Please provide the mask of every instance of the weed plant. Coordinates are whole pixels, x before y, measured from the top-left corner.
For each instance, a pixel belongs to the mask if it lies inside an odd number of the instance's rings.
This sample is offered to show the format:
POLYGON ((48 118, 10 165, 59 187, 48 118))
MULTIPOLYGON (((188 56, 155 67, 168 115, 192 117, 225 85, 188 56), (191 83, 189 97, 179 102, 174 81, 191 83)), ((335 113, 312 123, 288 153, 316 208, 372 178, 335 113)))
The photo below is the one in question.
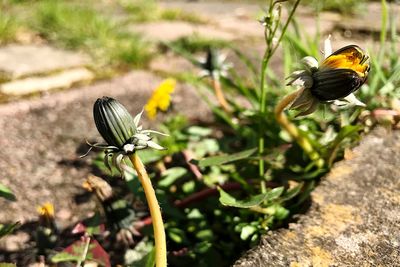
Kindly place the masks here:
MULTIPOLYGON (((135 152, 146 166, 161 208, 166 231, 169 266, 229 266, 245 251, 258 243, 262 235, 277 228, 287 226, 293 215, 305 211, 309 203, 309 196, 323 174, 329 171, 334 162, 343 158, 345 149, 356 143, 364 132, 370 130, 367 121, 377 120, 378 109, 400 112, 395 100, 399 97, 400 75, 400 65, 396 46, 398 39, 394 21, 390 19, 386 2, 382 0, 382 32, 380 37, 381 49, 377 54, 370 54, 371 66, 369 81, 360 88, 358 95, 367 106, 339 110, 328 102, 309 116, 297 117, 298 111, 276 111, 285 95, 291 91, 277 74, 270 69, 270 61, 280 45, 283 51, 283 69, 287 76, 299 67, 298 61, 302 56, 319 56, 319 37, 303 39, 302 30, 295 22, 295 12, 300 1, 271 1, 261 22, 265 31, 265 52, 258 67, 244 53, 229 45, 226 50, 237 57, 246 70, 245 75, 227 61, 218 49, 209 45, 183 45, 179 43, 168 44, 169 48, 186 58, 202 70, 202 78, 192 78, 184 80, 193 84, 209 106, 214 116, 213 123, 191 123, 183 116, 172 116, 159 126, 159 131, 169 135, 157 141, 168 150, 160 151, 143 150, 135 152), (203 48, 206 56, 202 61, 193 56, 192 52, 203 48), (284 22, 280 16, 282 7, 287 7, 289 16, 284 22), (313 158, 308 148, 317 153, 319 158, 313 158), (282 113, 287 120, 286 127, 282 121, 282 113), (293 130, 286 131, 288 123, 293 130), (210 93, 215 99, 209 99, 210 93)), ((106 267, 111 254, 111 263, 129 266, 154 266, 154 249, 151 227, 152 219, 146 206, 146 199, 137 175, 132 169, 133 165, 118 155, 124 155, 120 147, 111 147, 117 151, 115 167, 109 168, 112 163, 102 151, 93 160, 94 169, 101 177, 87 179, 87 188, 95 194, 98 201, 98 210, 95 216, 79 224, 82 238, 71 244, 72 248, 55 255, 54 245, 45 247, 47 260, 55 263, 97 261, 106 267)), ((76 44, 85 43, 82 39, 67 36, 64 43, 76 44)), ((46 207, 42 216, 51 217, 51 209, 46 207)), ((108 26, 104 26, 105 33, 113 35, 108 26)), ((398 123, 398 112, 390 122, 398 123)), ((43 18, 51 20, 52 16, 42 14, 43 18)), ((10 194, 6 188, 0 188, 6 194, 10 194)), ((57 20, 51 25, 62 25, 57 20)), ((174 91, 170 87, 165 94, 174 91)), ((129 139, 129 144, 137 139, 129 139)))

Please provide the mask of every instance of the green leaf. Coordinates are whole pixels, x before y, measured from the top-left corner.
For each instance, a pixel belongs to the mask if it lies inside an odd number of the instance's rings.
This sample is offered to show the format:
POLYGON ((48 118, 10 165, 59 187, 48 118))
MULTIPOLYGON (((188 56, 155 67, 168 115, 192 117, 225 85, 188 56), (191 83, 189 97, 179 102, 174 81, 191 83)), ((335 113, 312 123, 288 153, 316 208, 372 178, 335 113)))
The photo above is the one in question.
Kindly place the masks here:
POLYGON ((244 226, 241 230, 240 237, 243 240, 247 240, 250 236, 256 232, 257 228, 255 226, 249 225, 244 226))
POLYGON ((281 201, 286 201, 291 199, 298 195, 301 191, 303 187, 304 183, 299 183, 298 185, 289 190, 285 192, 281 199, 283 200, 281 201))
POLYGON ((141 150, 137 151, 137 152, 141 159, 144 165, 157 161, 161 159, 163 155, 160 151, 149 149, 144 149, 146 150, 141 150))
POLYGON ((15 264, 9 263, 0 263, 0 267, 17 267, 15 264))
POLYGON ((155 252, 153 244, 146 239, 148 238, 145 238, 145 239, 141 241, 136 245, 134 249, 128 249, 125 254, 126 264, 127 266, 134 267, 141 267, 145 266, 148 267, 152 267, 154 266, 155 256, 155 252))
POLYGON ((194 252, 197 254, 203 254, 207 252, 212 246, 212 243, 211 243, 207 241, 202 241, 204 242, 197 243, 194 248, 194 252))
POLYGON ((329 158, 328 162, 330 166, 331 166, 338 152, 340 144, 344 139, 358 134, 358 133, 362 128, 362 126, 358 125, 348 125, 344 127, 343 127, 337 135, 335 139, 331 142, 330 147, 329 153, 327 155, 329 158))
POLYGON ((80 260, 81 258, 81 256, 73 255, 69 253, 65 252, 61 252, 59 253, 58 253, 51 258, 51 260, 53 263, 66 262, 76 262, 80 260))
POLYGON ((9 224, 0 224, 0 239, 6 235, 11 233, 12 232, 17 228, 20 227, 21 223, 19 222, 15 222, 17 223, 9 224))
POLYGON ((179 244, 183 243, 187 243, 187 238, 185 233, 182 229, 176 228, 169 228, 168 230, 167 228, 167 233, 170 238, 170 239, 179 244))
POLYGON ((11 201, 15 201, 16 199, 15 195, 13 194, 11 190, 2 184, 0 182, 0 197, 2 197, 6 199, 11 201))
POLYGON ((212 241, 214 237, 212 230, 208 229, 203 229, 205 230, 201 230, 196 233, 196 238, 197 238, 204 241, 212 241))
POLYGON ((195 135, 204 137, 209 136, 212 132, 212 130, 208 128, 196 126, 192 126, 187 129, 187 133, 191 135, 195 135))
POLYGON ((155 265, 155 247, 153 247, 151 251, 147 256, 147 258, 146 262, 145 267, 154 267, 155 265))
POLYGON ((187 174, 188 170, 182 167, 174 167, 165 171, 162 176, 163 176, 161 181, 159 182, 159 186, 163 187, 167 187, 171 186, 174 182, 183 176, 187 174))
POLYGON ((216 156, 205 158, 199 161, 195 160, 193 160, 190 162, 197 165, 200 167, 205 167, 212 166, 221 165, 239 160, 245 159, 253 155, 257 148, 252 148, 254 149, 251 149, 232 154, 216 156))
POLYGON ((259 206, 262 202, 266 201, 270 201, 274 200, 280 196, 283 192, 284 191, 284 187, 278 187, 273 189, 272 189, 266 193, 253 196, 245 200, 238 200, 236 199, 232 196, 224 191, 220 188, 218 188, 220 195, 219 201, 220 201, 222 205, 240 208, 249 208, 257 206, 259 206))

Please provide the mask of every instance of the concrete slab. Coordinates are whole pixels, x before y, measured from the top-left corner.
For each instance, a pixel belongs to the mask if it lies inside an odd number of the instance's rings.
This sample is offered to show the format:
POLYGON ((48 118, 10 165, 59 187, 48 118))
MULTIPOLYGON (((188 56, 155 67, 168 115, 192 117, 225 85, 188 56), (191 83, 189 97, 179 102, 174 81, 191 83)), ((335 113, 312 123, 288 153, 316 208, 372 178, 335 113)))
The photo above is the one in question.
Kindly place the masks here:
POLYGON ((0 93, 8 95, 17 96, 25 95, 30 94, 58 89, 65 89, 79 83, 84 83, 93 80, 95 76, 94 73, 85 68, 77 68, 73 69, 65 70, 55 74, 47 76, 35 77, 27 78, 13 81, 2 84, 0 84, 0 93))
POLYGON ((398 167, 400 163, 400 131, 389 133, 382 129, 378 129, 363 139, 360 146, 353 150, 354 157, 336 164, 329 174, 323 178, 321 184, 312 192, 312 205, 308 212, 300 217, 297 223, 290 224, 289 228, 271 232, 264 236, 259 246, 248 252, 233 265, 237 267, 291 266, 398 266, 400 258, 400 193, 400 171, 398 167))
POLYGON ((181 38, 193 35, 198 35, 210 39, 214 39, 231 40, 235 38, 233 34, 219 29, 212 25, 203 25, 193 24, 185 22, 175 21, 162 21, 158 22, 153 22, 149 23, 132 25, 130 28, 131 31, 143 34, 144 37, 153 41, 160 42, 168 42, 177 40, 181 38))
POLYGON ((40 74, 45 74, 61 70, 85 66, 90 62, 88 57, 79 53, 62 50, 46 45, 27 45, 11 44, 0 48, 0 81, 9 80, 40 74))

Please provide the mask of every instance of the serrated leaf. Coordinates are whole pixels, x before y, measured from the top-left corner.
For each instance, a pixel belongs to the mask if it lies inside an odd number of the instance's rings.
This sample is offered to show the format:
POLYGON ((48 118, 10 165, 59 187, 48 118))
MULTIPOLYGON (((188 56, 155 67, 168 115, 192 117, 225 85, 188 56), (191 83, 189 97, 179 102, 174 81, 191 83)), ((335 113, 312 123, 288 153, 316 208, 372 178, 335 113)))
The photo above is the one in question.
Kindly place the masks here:
POLYGON ((257 149, 253 148, 254 149, 251 149, 232 154, 226 155, 215 156, 202 159, 198 161, 197 160, 193 160, 190 162, 197 165, 200 167, 205 167, 212 166, 221 165, 239 160, 245 159, 249 157, 254 154, 257 149))
POLYGON ((15 201, 16 199, 15 195, 12 192, 9 188, 0 183, 0 197, 2 197, 6 199, 11 201, 15 201))
POLYGON ((259 206, 262 202, 266 201, 270 201, 274 200, 280 196, 283 192, 284 191, 284 187, 279 187, 272 189, 266 193, 253 196, 245 200, 238 200, 229 194, 224 191, 220 188, 218 188, 219 192, 220 192, 220 196, 219 200, 223 205, 228 206, 240 208, 249 208, 257 206, 259 206))

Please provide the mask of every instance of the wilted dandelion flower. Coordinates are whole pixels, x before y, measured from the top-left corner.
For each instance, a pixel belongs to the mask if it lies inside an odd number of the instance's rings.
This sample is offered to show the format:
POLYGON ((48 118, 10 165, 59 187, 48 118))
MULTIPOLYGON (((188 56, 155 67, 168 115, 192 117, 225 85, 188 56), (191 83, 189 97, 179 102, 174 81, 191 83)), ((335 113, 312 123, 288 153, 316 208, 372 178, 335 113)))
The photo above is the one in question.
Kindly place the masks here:
POLYGON ((157 116, 157 111, 160 110, 164 112, 169 108, 171 101, 171 94, 174 92, 176 84, 176 80, 171 78, 170 78, 161 82, 159 86, 155 89, 152 95, 145 106, 145 109, 149 118, 153 119, 157 116))
POLYGON ((130 155, 141 149, 151 148, 159 150, 165 149, 152 140, 151 134, 157 134, 164 135, 164 134, 151 130, 143 130, 139 123, 143 111, 133 118, 121 103, 114 99, 109 97, 98 98, 95 103, 93 109, 94 120, 97 128, 100 134, 106 142, 106 144, 97 143, 93 144, 88 143, 91 147, 88 152, 84 155, 82 157, 87 155, 93 147, 103 149, 105 153, 104 164, 111 170, 109 163, 109 157, 112 157, 112 162, 120 171, 122 174, 122 168, 121 166, 124 156, 130 155))
POLYGON ((305 68, 304 70, 296 71, 290 75, 288 85, 296 85, 300 87, 297 96, 289 108, 301 111, 298 115, 306 115, 315 111, 319 103, 330 103, 341 106, 346 105, 351 105, 366 106, 352 94, 366 81, 370 67, 369 56, 359 47, 355 45, 346 46, 332 53, 329 38, 325 43, 325 55, 329 55, 324 59, 320 65, 316 59, 310 56, 303 58, 302 62, 305 68))

